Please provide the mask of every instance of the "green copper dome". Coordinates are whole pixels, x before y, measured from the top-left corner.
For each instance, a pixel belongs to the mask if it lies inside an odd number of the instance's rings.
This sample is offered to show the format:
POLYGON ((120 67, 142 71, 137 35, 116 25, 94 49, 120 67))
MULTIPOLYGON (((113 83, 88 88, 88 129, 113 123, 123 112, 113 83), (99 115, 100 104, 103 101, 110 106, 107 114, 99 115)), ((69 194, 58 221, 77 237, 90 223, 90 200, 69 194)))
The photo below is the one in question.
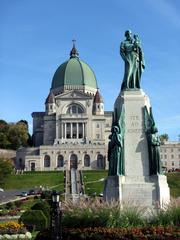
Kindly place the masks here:
POLYGON ((73 47, 70 54, 70 59, 59 66, 55 73, 53 77, 51 88, 52 90, 55 89, 66 86, 70 85, 71 86, 86 86, 92 88, 97 89, 97 83, 95 75, 93 71, 89 66, 89 65, 79 59, 78 55, 79 55, 74 45, 73 47))

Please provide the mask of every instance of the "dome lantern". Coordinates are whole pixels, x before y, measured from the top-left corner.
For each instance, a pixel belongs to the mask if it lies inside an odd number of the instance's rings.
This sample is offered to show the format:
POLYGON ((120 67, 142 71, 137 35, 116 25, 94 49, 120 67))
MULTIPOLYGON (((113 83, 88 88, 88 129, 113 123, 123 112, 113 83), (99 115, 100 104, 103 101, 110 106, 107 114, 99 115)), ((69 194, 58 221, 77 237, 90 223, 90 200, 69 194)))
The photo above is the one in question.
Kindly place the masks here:
POLYGON ((72 40, 73 42, 73 46, 71 51, 70 52, 70 58, 80 57, 79 56, 79 54, 75 46, 75 44, 76 40, 72 40))
POLYGON ((89 65, 83 61, 79 59, 79 54, 75 46, 75 40, 73 40, 73 46, 71 51, 69 60, 61 64, 57 69, 53 77, 51 86, 51 90, 55 95, 59 93, 62 93, 66 91, 74 90, 78 90, 89 94, 95 95, 97 90, 97 82, 96 77, 93 71, 89 65))

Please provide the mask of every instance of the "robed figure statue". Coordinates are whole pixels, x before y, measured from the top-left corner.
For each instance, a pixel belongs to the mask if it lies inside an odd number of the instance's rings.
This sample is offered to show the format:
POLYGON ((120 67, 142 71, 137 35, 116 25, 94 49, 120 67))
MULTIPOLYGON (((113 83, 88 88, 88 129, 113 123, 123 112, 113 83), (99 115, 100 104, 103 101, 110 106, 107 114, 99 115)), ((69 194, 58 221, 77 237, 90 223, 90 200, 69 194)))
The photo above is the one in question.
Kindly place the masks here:
POLYGON ((111 134, 109 137, 110 140, 108 146, 108 155, 109 167, 109 171, 108 176, 124 175, 124 107, 123 107, 119 116, 117 109, 114 110, 113 117, 113 122, 112 127, 111 134))
POLYGON ((126 30, 125 35, 126 39, 125 40, 121 42, 120 49, 120 54, 123 59, 125 63, 125 67, 124 76, 121 88, 121 90, 135 90, 140 89, 140 81, 143 69, 145 68, 144 55, 141 46, 140 40, 138 35, 134 35, 134 39, 132 38, 132 34, 130 30, 126 30))
POLYGON ((161 160, 160 157, 160 146, 161 142, 158 133, 158 129, 156 128, 154 119, 152 113, 152 109, 151 107, 149 113, 146 106, 144 108, 145 127, 145 129, 147 138, 149 155, 149 169, 150 175, 153 175, 162 174, 161 160))

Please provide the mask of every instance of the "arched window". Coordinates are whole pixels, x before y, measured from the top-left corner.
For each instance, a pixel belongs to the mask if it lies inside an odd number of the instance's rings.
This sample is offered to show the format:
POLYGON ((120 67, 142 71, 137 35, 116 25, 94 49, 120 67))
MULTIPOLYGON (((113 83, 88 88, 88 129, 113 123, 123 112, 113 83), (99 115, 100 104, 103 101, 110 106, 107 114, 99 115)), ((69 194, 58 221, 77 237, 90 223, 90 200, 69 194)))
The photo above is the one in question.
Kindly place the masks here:
POLYGON ((63 167, 64 165, 64 157, 62 155, 58 155, 57 162, 57 167, 63 167))
POLYGON ((77 155, 73 154, 70 156, 70 168, 73 169, 71 168, 77 169, 77 159, 78 161, 77 155))
POLYGON ((87 154, 85 154, 84 159, 84 165, 85 167, 89 167, 90 165, 90 156, 87 154))
POLYGON ((98 154, 97 157, 97 168, 101 169, 105 169, 105 162, 104 158, 102 154, 98 154))
POLYGON ((80 105, 76 104, 72 104, 68 107, 67 114, 80 114, 84 113, 84 111, 82 107, 80 105))
POLYGON ((44 160, 44 167, 50 167, 50 156, 49 155, 45 155, 44 160))

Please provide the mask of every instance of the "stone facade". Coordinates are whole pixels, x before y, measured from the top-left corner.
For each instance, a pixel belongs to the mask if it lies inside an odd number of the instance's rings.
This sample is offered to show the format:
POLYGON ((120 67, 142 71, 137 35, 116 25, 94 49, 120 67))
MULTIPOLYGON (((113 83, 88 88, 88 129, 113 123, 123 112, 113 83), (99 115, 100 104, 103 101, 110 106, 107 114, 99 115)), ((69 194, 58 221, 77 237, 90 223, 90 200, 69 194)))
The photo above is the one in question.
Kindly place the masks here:
POLYGON ((104 111, 104 105, 103 100, 98 89, 96 79, 94 73, 87 64, 79 60, 79 58, 75 49, 69 60, 61 65, 57 70, 53 78, 51 88, 48 96, 45 102, 45 112, 32 112, 33 122, 33 136, 34 148, 22 148, 17 151, 16 160, 16 168, 21 169, 23 168, 28 171, 64 170, 73 168, 86 170, 97 169, 108 169, 107 158, 107 154, 108 138, 111 130, 112 118, 112 112, 108 112, 104 111))
POLYGON ((162 165, 165 169, 165 170, 169 171, 173 171, 177 169, 180 169, 180 142, 175 142, 176 141, 172 142, 165 142, 164 145, 161 145, 161 151, 160 149, 162 165))

